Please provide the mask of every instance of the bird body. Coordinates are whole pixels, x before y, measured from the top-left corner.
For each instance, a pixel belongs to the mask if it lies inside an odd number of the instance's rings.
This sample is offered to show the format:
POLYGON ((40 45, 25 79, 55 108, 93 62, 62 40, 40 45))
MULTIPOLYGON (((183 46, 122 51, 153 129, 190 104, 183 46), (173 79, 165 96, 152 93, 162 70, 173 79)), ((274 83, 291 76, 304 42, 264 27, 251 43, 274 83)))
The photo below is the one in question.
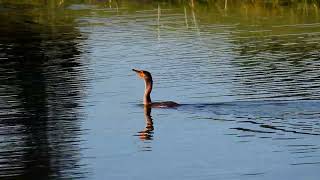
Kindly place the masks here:
POLYGON ((152 102, 151 97, 151 93, 153 86, 153 80, 150 72, 142 70, 141 70, 131 69, 136 72, 140 78, 144 79, 145 83, 145 90, 143 98, 143 103, 144 105, 156 108, 171 108, 179 106, 179 104, 175 102, 171 101, 157 102, 152 102))
POLYGON ((179 104, 175 102, 171 101, 165 101, 161 102, 153 102, 151 103, 151 107, 158 108, 173 108, 179 106, 179 104))

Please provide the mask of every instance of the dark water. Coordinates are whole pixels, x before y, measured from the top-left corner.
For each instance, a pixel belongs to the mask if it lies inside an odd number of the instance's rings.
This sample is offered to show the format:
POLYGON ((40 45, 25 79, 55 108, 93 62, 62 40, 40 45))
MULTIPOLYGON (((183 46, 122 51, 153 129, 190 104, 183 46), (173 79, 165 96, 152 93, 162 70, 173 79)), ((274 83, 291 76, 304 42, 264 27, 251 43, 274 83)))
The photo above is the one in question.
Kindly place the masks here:
POLYGON ((72 1, 22 2, 0 1, 0 166, 0 179, 223 179, 315 179, 319 178, 320 156, 320 16, 317 2, 305 3, 279 3, 268 1, 262 3, 213 1, 185 2, 98 1, 94 2, 72 1), (183 104, 175 109, 151 109, 140 107, 144 84, 131 70, 133 68, 147 69, 154 75, 154 90, 152 96, 154 100, 172 100, 183 104))

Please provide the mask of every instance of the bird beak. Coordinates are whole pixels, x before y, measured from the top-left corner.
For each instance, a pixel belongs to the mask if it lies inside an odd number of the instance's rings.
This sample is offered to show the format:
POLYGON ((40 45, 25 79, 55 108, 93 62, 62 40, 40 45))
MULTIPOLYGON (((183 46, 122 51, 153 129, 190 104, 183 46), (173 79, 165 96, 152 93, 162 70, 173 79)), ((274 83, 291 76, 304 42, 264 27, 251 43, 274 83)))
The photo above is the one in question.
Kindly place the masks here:
POLYGON ((135 73, 140 73, 140 70, 133 69, 131 70, 137 72, 135 73))
POLYGON ((131 69, 136 72, 140 78, 144 78, 144 76, 143 71, 134 69, 131 69))

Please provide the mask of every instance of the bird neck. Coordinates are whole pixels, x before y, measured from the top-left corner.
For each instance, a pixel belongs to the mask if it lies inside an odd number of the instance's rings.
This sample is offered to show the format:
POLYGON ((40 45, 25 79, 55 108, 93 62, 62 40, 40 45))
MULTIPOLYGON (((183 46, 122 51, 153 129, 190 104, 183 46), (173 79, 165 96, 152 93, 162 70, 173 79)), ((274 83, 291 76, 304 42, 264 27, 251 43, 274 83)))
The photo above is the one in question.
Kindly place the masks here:
POLYGON ((153 82, 152 80, 145 79, 145 90, 144 94, 143 103, 144 105, 148 105, 152 103, 150 95, 152 90, 153 82))

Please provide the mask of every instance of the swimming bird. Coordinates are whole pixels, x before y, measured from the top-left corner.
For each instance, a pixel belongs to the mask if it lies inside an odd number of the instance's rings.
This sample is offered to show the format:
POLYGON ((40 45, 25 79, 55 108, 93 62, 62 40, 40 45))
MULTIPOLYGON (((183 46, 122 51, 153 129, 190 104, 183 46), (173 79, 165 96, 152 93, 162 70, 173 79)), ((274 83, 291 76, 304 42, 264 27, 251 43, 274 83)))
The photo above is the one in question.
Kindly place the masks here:
POLYGON ((152 102, 151 99, 150 95, 153 87, 153 81, 151 73, 147 71, 143 70, 131 69, 134 71, 135 71, 140 78, 144 79, 145 83, 145 90, 143 99, 143 103, 145 106, 149 106, 157 108, 171 108, 179 106, 179 104, 175 102, 171 101, 157 102, 152 102))

